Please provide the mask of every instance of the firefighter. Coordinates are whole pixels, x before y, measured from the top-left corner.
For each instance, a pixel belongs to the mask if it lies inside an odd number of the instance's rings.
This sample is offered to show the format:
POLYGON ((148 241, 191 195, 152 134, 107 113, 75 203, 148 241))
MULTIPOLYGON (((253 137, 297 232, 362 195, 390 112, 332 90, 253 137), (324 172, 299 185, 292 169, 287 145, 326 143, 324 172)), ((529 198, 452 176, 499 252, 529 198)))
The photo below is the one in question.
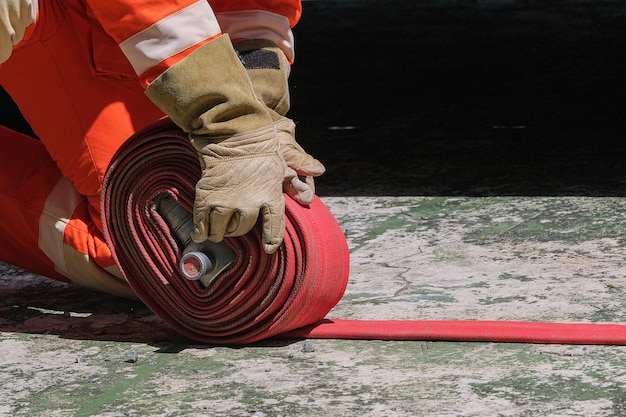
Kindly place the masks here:
POLYGON ((294 53, 292 28, 301 16, 301 1, 283 0, 254 1, 158 0, 0 0, 0 83, 11 96, 36 135, 36 139, 0 126, 0 260, 45 276, 75 282, 118 295, 133 296, 115 263, 103 238, 100 217, 101 184, 110 160, 122 143, 134 133, 166 115, 186 132, 198 153, 203 173, 196 187, 193 240, 218 240, 247 233, 260 218, 263 250, 272 254, 281 244, 284 232, 284 193, 304 205, 312 201, 314 190, 312 178, 325 172, 322 164, 304 151, 294 140, 294 122, 285 116, 289 108, 288 77, 294 53))

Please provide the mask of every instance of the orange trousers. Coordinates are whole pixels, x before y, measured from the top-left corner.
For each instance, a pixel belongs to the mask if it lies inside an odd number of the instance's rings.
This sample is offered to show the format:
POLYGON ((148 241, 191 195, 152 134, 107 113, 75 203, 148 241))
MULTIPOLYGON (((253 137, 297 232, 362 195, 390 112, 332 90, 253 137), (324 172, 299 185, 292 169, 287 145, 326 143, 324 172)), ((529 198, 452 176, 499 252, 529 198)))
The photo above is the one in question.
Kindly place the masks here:
MULTIPOLYGON (((8 61, 0 66, 0 82, 16 103, 37 136, 38 140, 0 126, 0 254, 0 260, 48 277, 77 283, 122 296, 134 296, 120 273, 102 236, 99 207, 102 179, 112 157, 123 142, 138 130, 164 116, 146 97, 136 75, 114 40, 109 37, 82 0, 44 0, 39 2, 39 17, 28 38, 16 47, 8 61)), ((233 3, 232 10, 239 10, 236 1, 220 2, 217 6, 221 12, 228 11, 228 3, 233 3)))

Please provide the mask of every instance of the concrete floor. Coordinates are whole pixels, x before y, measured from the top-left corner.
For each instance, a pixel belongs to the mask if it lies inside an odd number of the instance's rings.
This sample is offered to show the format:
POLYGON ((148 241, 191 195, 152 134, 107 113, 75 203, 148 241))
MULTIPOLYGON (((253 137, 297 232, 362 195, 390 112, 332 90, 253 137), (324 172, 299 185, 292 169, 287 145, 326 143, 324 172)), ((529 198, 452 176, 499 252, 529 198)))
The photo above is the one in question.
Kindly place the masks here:
MULTIPOLYGON (((360 319, 486 319, 613 323, 625 322, 626 287, 625 236, 626 227, 624 119, 626 58, 626 2, 553 1, 547 5, 526 1, 320 1, 304 1, 304 16, 296 31, 298 54, 292 77, 293 110, 301 143, 327 165, 328 173, 317 182, 318 192, 344 229, 351 251, 351 278, 345 295, 330 317, 360 319)), ((571 346, 530 344, 313 340, 314 352, 303 351, 304 342, 263 344, 242 348, 201 346, 177 336, 142 305, 44 279, 4 264, 0 267, 0 416, 608 416, 626 416, 626 347, 617 346, 571 346)), ((5 111, 5 124, 20 124, 5 111)))

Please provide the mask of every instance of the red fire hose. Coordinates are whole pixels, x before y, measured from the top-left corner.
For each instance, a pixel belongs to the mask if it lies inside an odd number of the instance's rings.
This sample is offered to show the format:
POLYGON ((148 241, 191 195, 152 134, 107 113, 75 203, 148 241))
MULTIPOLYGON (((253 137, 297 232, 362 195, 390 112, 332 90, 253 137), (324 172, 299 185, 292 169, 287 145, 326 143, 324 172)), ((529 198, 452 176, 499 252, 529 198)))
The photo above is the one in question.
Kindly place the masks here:
POLYGON ((626 325, 612 324, 493 321, 370 321, 325 319, 326 315, 341 300, 347 284, 349 268, 349 252, 341 229, 328 209, 317 199, 308 207, 303 207, 286 197, 286 229, 284 245, 272 256, 262 251, 259 227, 242 237, 225 239, 226 244, 236 252, 235 262, 206 287, 201 282, 185 279, 178 267, 180 256, 179 246, 168 226, 156 209, 154 201, 162 194, 172 196, 185 210, 192 211, 195 184, 201 173, 197 156, 186 135, 166 119, 134 135, 118 152, 106 174, 103 187, 102 207, 104 232, 114 257, 135 293, 152 311, 179 333, 197 341, 214 344, 246 344, 269 338, 330 338, 353 339, 472 341, 578 344, 626 344, 626 325))

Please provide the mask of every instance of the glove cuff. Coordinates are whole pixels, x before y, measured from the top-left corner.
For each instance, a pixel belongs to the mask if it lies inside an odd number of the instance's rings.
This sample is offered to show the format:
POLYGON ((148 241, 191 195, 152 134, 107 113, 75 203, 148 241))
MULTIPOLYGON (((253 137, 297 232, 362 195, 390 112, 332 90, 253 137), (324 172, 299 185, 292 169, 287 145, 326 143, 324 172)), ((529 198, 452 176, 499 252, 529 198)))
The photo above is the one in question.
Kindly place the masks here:
POLYGON ((223 35, 199 48, 164 72, 145 89, 146 95, 180 127, 186 132, 195 135, 222 136, 226 137, 261 128, 272 123, 268 111, 258 99, 255 94, 246 71, 238 57, 227 35, 223 35))
POLYGON ((290 98, 288 80, 290 73, 291 67, 283 51, 272 41, 261 39, 249 39, 232 43, 238 54, 240 59, 247 72, 256 95, 268 108, 283 116, 290 110, 290 98))

